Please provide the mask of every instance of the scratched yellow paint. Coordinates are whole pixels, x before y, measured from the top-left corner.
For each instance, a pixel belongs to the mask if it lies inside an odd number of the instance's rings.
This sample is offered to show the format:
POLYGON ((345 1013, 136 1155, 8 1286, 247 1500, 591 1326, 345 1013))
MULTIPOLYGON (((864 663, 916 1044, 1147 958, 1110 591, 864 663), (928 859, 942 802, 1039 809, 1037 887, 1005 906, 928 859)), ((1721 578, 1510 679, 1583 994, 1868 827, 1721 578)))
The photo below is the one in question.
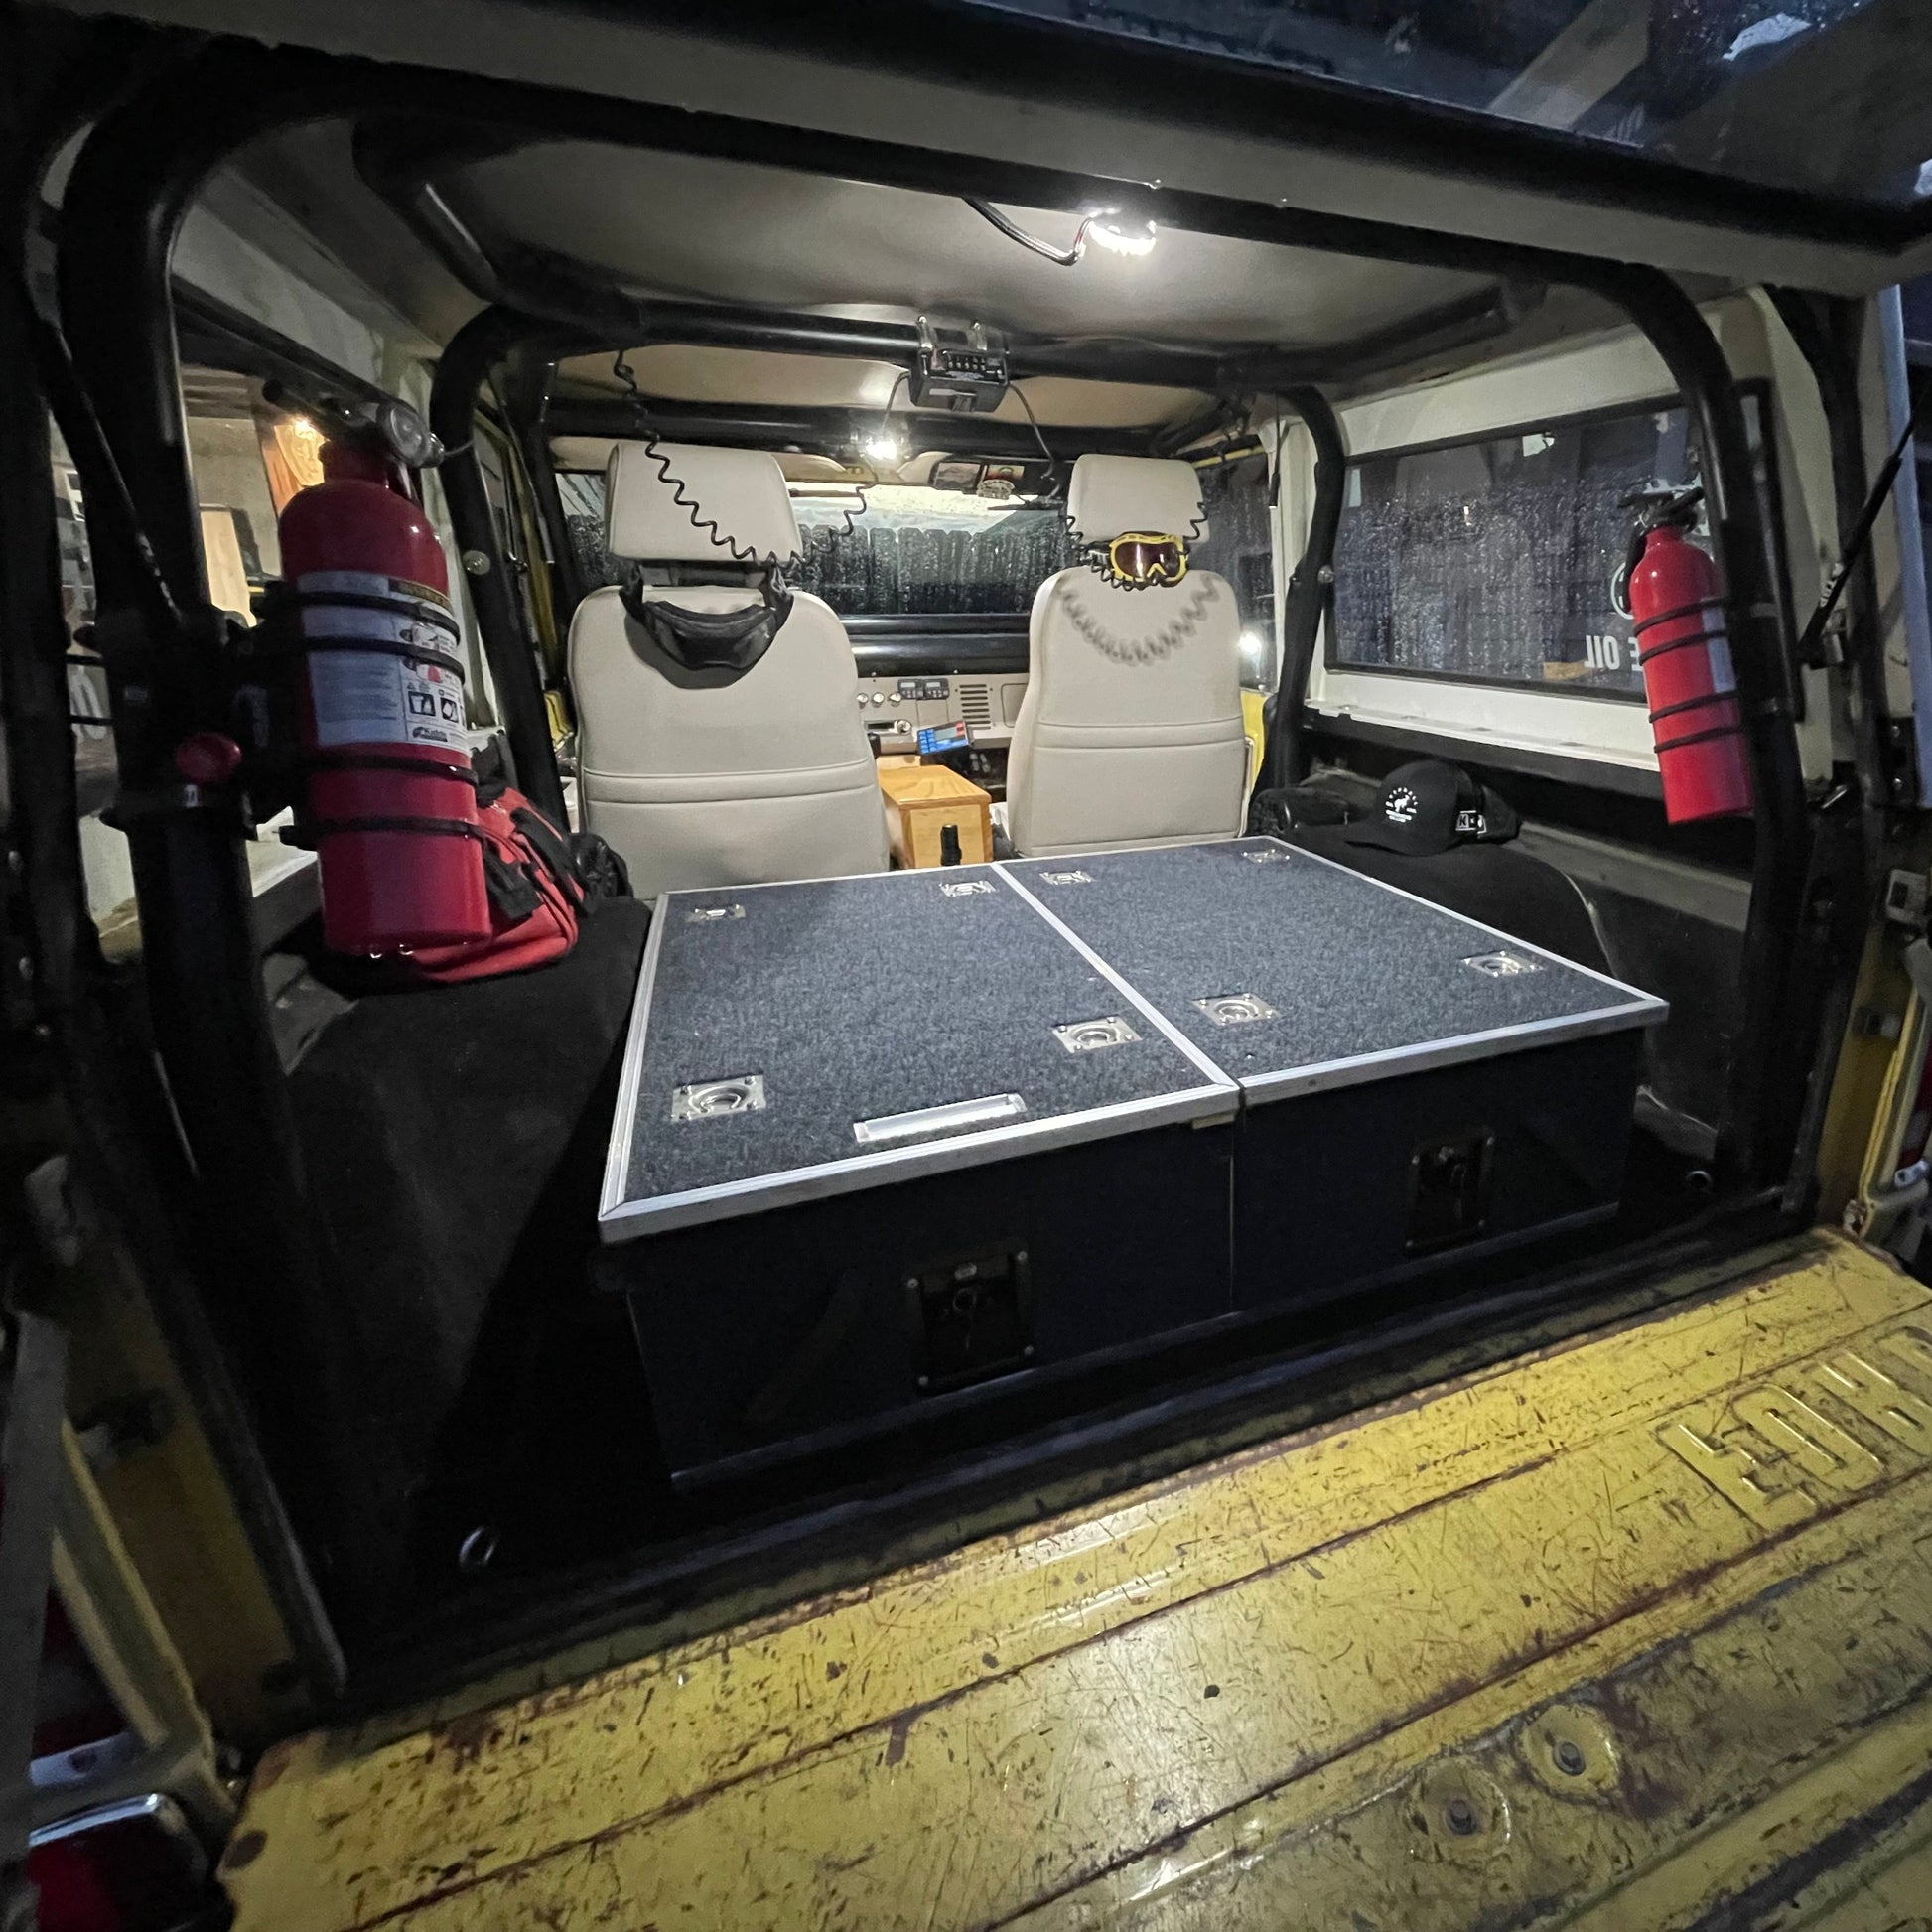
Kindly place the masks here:
POLYGON ((1932 1801, 1928 1801, 1891 1830, 1881 1834, 1865 1854, 1825 1874, 1808 1886, 1785 1923, 1792 1928, 1810 1928, 1812 1932, 1932 1932, 1932 1801))
POLYGON ((1597 1932, 1663 1932, 1743 1889, 1932 1762, 1932 1709, 1910 1698, 1923 1674, 1932 1570, 1924 1549, 1845 1550, 1812 1568, 1825 1538, 1813 1538, 1797 1582, 1765 1552, 1745 1592, 1688 1639, 1667 1607, 1440 1710, 1024 1916, 1029 1932, 1129 1925, 1142 1932, 1327 1925, 1316 1900, 1342 1925, 1416 1932, 1515 1922, 1510 1909, 1597 1932), (1848 1651, 1843 1610, 1851 1593, 1875 1613, 1870 1637, 1848 1651), (1871 1702, 1884 1714, 1846 1750, 1844 1717, 1871 1702), (1476 1830, 1459 1838, 1448 1819, 1455 1797, 1470 1805, 1476 1830), (1568 1771, 1553 1746, 1572 1745, 1568 1771))
MULTIPOLYGON (((1918 1633, 1908 1603, 1932 1603, 1917 1537, 1931 1531, 1932 1311, 1921 1289, 1850 1243, 1823 1236, 1797 1263, 1710 1299, 1267 1447, 1065 1518, 522 1702, 400 1736, 317 1733, 265 1761, 224 1871, 244 1928, 456 1927, 907 1925, 1284 1924, 1260 1872, 1297 1870, 1305 1841, 1324 1896, 1338 1900, 1337 1817, 1410 1843, 1417 1768, 1479 1742, 1538 1703, 1595 1685, 1799 1578, 1822 1605, 1809 1636, 1888 1592, 1901 1598, 1888 1626, 1918 1633)), ((1633 1862, 1670 1811, 1620 1783, 1597 1809, 1631 1831, 1543 1833, 1557 1864, 1514 1852, 1521 1873, 1603 1887, 1591 1859, 1633 1862)), ((1450 1884, 1438 1922, 1408 1898, 1384 1924, 1459 1923, 1450 1884)), ((1570 1820, 1577 1792, 1565 1782, 1550 1802, 1570 1820)), ((1825 1724, 1802 1698, 1798 1728, 1825 1724)))

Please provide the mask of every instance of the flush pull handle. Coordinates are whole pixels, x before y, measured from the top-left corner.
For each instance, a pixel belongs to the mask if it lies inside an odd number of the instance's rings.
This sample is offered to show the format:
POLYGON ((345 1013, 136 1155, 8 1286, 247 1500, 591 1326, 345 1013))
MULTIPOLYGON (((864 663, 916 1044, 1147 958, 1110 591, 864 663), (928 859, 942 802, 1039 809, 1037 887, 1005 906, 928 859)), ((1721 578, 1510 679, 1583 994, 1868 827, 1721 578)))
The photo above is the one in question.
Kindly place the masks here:
POLYGON ((1028 1109, 1022 1095, 1007 1093, 854 1122, 854 1138, 864 1147, 890 1146, 914 1140, 997 1125, 1024 1117, 1028 1109))

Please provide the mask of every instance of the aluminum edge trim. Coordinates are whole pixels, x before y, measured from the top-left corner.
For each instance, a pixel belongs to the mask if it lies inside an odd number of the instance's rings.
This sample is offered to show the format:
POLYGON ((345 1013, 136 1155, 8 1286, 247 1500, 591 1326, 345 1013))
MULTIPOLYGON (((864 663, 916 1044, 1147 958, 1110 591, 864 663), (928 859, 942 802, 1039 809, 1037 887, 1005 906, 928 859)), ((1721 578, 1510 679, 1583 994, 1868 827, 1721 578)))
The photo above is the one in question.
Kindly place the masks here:
POLYGON ((668 916, 669 894, 660 895, 653 903, 650 928, 632 1004, 620 1087, 609 1141, 599 1204, 599 1223, 621 1206, 624 1198, 640 1084, 649 1005, 668 916))
POLYGON ((1054 1116, 820 1164, 618 1205, 600 1214, 600 1238, 611 1246, 640 1235, 724 1219, 747 1204, 765 1209, 862 1190, 876 1181, 913 1178, 1116 1136, 1136 1128, 1211 1121, 1219 1111, 1231 1120, 1239 1102, 1238 1090, 1220 1082, 1066 1115, 1054 1116))
POLYGON ((1446 1039, 1436 1039, 1306 1066, 1286 1068, 1246 1077, 1241 1084, 1244 1094, 1257 1102, 1368 1083, 1395 1068, 1411 1072, 1501 1057, 1512 1048, 1502 1043, 1551 1044, 1636 1029, 1658 1023, 1654 1010, 1640 1003, 1552 1018, 1446 1039))
POLYGON ((1039 916, 1160 1030, 1197 1068, 1216 1081, 1226 1083, 1231 1091, 1238 1091, 1239 1080, 1216 1063, 1126 979, 1006 868, 1007 861, 995 865, 1008 886, 1033 907, 1039 916))
POLYGON ((899 868, 879 872, 859 872, 671 889, 663 895, 663 898, 695 898, 706 896, 759 893, 811 885, 854 883, 877 880, 937 883, 944 877, 960 878, 997 871, 1000 862, 989 860, 948 868, 899 868))

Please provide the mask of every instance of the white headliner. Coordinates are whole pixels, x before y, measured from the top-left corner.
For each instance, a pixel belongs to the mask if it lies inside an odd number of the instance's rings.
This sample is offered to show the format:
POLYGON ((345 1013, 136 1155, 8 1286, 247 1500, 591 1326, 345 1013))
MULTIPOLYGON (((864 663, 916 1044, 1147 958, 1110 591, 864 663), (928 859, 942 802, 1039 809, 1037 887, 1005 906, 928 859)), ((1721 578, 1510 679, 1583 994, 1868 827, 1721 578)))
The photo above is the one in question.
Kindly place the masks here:
MULTIPOLYGON (((1123 258, 1095 248, 1074 268, 1057 267, 1001 234, 957 199, 732 162, 582 143, 552 143, 479 163, 447 178, 453 201, 495 231, 590 262, 639 292, 908 321, 924 309, 1041 333, 1264 342, 1299 347, 1344 343, 1484 286, 1483 278, 1170 230, 1149 258, 1123 258)), ((1076 224, 1071 214, 1011 207, 1004 210, 1030 230, 1064 245, 1076 224)))

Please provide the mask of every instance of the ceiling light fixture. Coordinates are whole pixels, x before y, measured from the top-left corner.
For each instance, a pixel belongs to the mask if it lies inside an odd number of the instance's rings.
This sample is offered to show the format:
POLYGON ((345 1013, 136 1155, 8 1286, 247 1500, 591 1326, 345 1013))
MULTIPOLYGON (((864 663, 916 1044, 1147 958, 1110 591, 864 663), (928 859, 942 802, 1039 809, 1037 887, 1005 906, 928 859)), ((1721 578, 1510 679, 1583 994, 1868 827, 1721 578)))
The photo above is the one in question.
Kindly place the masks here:
POLYGON ((863 455, 874 464, 897 464, 903 461, 906 453, 904 445, 897 435, 889 431, 881 430, 868 438, 863 446, 863 455))
POLYGON ((986 201, 965 196, 966 205, 1005 235, 1059 267, 1074 267, 1084 258, 1089 239, 1108 251, 1133 258, 1151 254, 1158 237, 1157 225, 1151 218, 1135 215, 1113 207, 1092 207, 1084 211, 1071 245, 1062 249, 1027 231, 986 201))
POLYGON ((1152 252, 1158 238, 1157 224, 1150 218, 1136 218, 1115 209, 1095 211, 1083 226, 1090 239, 1105 250, 1127 257, 1144 257, 1152 252))

